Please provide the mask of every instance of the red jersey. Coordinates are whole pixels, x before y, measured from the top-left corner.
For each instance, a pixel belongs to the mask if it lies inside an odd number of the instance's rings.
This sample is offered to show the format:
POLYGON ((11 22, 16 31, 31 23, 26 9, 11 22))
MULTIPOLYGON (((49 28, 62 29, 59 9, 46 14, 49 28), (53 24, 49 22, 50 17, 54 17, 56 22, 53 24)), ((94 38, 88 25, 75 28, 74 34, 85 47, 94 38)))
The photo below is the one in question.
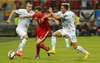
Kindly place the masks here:
POLYGON ((43 20, 45 21, 41 22, 41 20, 45 15, 43 12, 39 18, 35 13, 32 17, 35 18, 37 20, 39 27, 38 25, 38 29, 42 29, 46 31, 51 29, 50 28, 49 23, 47 18, 43 20))

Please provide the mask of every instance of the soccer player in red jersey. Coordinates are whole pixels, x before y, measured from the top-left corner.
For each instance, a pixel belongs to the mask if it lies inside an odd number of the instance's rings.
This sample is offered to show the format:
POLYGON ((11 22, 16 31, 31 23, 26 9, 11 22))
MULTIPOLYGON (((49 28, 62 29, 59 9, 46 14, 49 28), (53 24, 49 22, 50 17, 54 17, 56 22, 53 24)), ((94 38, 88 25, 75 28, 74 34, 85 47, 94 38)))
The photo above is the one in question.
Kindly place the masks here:
MULTIPOLYGON (((51 31, 50 28, 48 20, 48 18, 43 19, 43 18, 45 15, 45 14, 41 12, 41 7, 37 6, 39 7, 35 7, 35 14, 31 16, 32 15, 24 16, 20 16, 20 18, 35 18, 37 21, 39 26, 38 27, 36 41, 36 49, 37 53, 36 54, 35 59, 39 59, 41 57, 39 56, 40 48, 41 48, 47 51, 49 51, 49 47, 46 47, 43 43, 45 39, 49 36, 51 31)), ((49 18, 53 20, 57 23, 58 25, 59 23, 59 21, 53 18, 49 18)), ((48 56, 50 56, 49 52, 48 54, 47 52, 48 56)))

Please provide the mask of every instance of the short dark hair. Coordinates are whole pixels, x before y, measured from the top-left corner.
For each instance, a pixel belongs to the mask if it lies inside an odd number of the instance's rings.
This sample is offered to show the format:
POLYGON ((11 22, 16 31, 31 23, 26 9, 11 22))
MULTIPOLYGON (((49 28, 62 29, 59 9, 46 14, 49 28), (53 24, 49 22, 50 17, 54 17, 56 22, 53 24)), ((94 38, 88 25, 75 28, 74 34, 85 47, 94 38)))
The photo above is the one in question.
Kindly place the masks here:
POLYGON ((38 6, 34 8, 36 9, 34 10, 42 11, 41 7, 39 6, 38 6))
POLYGON ((60 5, 65 7, 64 8, 68 10, 70 6, 69 5, 68 3, 63 3, 60 5))

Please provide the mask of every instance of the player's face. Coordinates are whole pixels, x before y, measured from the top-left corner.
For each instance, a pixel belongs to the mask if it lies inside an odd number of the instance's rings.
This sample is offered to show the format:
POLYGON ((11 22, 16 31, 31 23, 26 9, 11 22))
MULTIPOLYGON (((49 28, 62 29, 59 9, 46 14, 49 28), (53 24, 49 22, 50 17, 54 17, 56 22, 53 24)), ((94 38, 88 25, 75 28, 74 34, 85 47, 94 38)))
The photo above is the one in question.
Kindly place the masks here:
POLYGON ((36 8, 35 13, 39 18, 41 14, 41 11, 38 11, 36 8))
POLYGON ((64 8, 64 6, 61 6, 61 9, 62 13, 65 13, 67 9, 64 8))
POLYGON ((26 7, 26 8, 29 12, 32 8, 32 5, 30 4, 29 3, 26 7))

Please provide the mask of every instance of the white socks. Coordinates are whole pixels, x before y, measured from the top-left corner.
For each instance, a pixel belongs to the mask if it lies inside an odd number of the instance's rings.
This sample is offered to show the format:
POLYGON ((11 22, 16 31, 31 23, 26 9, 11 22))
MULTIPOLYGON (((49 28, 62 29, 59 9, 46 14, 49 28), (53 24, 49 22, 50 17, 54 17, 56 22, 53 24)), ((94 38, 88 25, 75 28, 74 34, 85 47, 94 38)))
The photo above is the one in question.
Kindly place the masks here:
POLYGON ((55 47, 56 41, 56 37, 53 37, 53 35, 51 40, 52 46, 52 50, 55 51, 55 47))
POLYGON ((69 48, 69 43, 68 38, 65 38, 66 46, 67 47, 69 48))
POLYGON ((76 49, 86 54, 88 54, 88 52, 84 49, 82 47, 78 46, 76 49))
POLYGON ((17 49, 17 54, 20 50, 21 52, 27 40, 25 39, 23 39, 19 46, 18 51, 17 49))

